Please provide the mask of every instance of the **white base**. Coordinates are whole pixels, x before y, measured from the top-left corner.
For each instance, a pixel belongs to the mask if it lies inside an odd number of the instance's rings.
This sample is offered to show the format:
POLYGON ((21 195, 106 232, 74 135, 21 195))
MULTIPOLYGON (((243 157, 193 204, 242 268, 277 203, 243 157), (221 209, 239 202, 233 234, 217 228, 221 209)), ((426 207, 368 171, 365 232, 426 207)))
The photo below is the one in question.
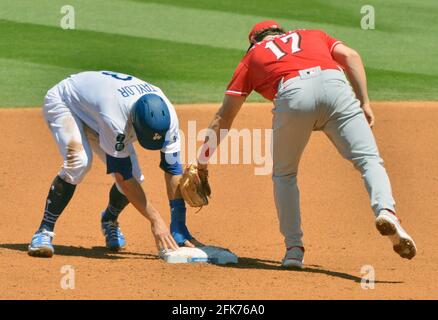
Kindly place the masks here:
POLYGON ((233 253, 228 250, 219 247, 207 246, 192 248, 185 247, 181 247, 177 250, 163 253, 160 254, 160 258, 169 263, 200 263, 198 262, 217 264, 236 264, 238 261, 238 257, 233 253))

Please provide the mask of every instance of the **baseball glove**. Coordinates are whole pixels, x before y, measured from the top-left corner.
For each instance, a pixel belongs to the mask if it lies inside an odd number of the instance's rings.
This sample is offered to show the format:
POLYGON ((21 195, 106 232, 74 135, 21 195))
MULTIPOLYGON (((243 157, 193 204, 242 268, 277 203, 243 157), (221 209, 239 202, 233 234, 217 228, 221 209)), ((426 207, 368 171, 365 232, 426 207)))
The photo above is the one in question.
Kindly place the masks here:
POLYGON ((195 164, 189 164, 185 169, 179 184, 180 186, 181 193, 185 201, 192 207, 201 207, 208 204, 208 198, 211 194, 211 190, 208 181, 208 169, 198 169, 198 166, 195 164))

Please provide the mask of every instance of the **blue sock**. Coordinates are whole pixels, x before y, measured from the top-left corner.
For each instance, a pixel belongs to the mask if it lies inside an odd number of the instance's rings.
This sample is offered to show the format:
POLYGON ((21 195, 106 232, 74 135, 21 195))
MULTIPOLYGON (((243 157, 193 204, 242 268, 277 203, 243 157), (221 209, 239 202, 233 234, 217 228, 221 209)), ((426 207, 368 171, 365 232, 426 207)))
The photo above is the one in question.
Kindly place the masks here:
POLYGON ((184 243, 186 240, 190 240, 193 238, 187 228, 186 223, 186 210, 185 203, 183 199, 175 199, 169 201, 171 212, 171 223, 170 228, 172 235, 177 243, 180 245, 184 243))

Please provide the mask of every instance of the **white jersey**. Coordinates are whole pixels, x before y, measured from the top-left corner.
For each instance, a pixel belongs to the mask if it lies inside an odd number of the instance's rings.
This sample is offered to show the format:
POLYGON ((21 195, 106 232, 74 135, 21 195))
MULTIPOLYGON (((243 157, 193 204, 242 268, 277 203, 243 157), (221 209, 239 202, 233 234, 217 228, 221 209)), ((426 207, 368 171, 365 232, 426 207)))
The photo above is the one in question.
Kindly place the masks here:
POLYGON ((131 119, 131 110, 135 102, 142 96, 146 94, 155 94, 161 97, 167 104, 171 118, 169 131, 166 135, 166 141, 161 151, 165 153, 180 152, 179 122, 174 107, 161 90, 157 87, 133 76, 107 71, 89 71, 72 75, 62 82, 65 88, 62 94, 62 98, 74 114, 78 117, 89 127, 98 133, 100 146, 104 152, 111 156, 121 158, 130 156, 135 152, 132 143, 137 140, 131 119))

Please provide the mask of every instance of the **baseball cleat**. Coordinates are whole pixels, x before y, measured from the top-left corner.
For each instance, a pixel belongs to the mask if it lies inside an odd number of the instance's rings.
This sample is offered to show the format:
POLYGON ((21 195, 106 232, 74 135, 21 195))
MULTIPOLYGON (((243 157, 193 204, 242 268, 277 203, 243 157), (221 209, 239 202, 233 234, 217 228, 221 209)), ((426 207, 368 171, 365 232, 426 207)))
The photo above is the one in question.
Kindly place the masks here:
POLYGON ((35 257, 42 257, 49 258, 53 256, 54 252, 54 248, 52 244, 52 241, 55 234, 52 232, 43 229, 37 231, 32 238, 31 242, 28 247, 28 255, 35 257))
POLYGON ((101 226, 104 237, 105 235, 106 246, 109 250, 114 251, 118 251, 122 249, 126 246, 126 243, 125 238, 119 227, 119 225, 117 221, 101 221, 101 226))
POLYGON ((206 245, 195 238, 191 238, 193 239, 187 240, 195 247, 203 247, 206 245))
POLYGON ((402 258, 411 259, 415 256, 417 251, 416 246, 413 240, 402 227, 398 218, 392 213, 386 210, 382 210, 377 218, 375 222, 377 230, 384 236, 387 236, 392 242, 394 251, 399 254, 402 258))
POLYGON ((294 269, 301 269, 303 268, 304 256, 304 247, 295 246, 287 249, 286 254, 283 260, 282 261, 282 266, 287 268, 294 269))
POLYGON ((185 245, 187 241, 191 242, 194 238, 190 233, 186 225, 182 223, 176 222, 175 224, 174 222, 170 224, 170 228, 171 234, 174 239, 179 246, 185 246, 185 245))

